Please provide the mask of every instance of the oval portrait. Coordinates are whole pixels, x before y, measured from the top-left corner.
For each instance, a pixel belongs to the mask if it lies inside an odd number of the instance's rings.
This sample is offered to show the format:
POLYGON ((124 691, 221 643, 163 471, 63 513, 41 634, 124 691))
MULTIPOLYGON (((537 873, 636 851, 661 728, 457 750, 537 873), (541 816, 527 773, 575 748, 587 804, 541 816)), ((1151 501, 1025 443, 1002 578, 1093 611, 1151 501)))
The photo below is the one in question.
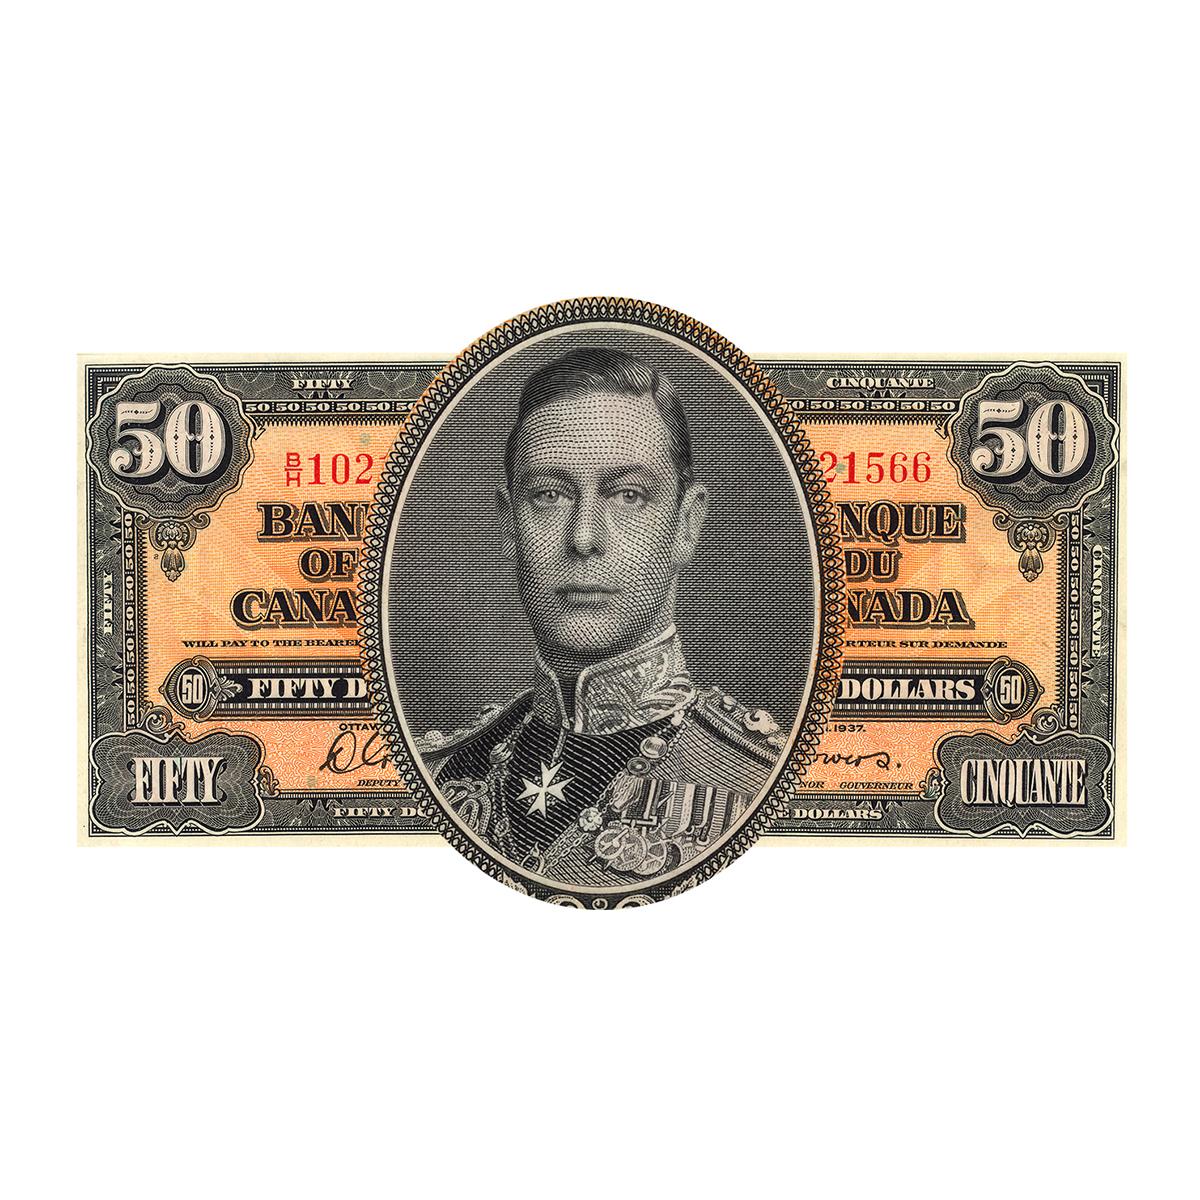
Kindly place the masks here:
POLYGON ((841 592, 836 535, 823 477, 803 431, 762 371, 715 332, 671 310, 629 300, 587 299, 536 309, 492 331, 445 368, 414 407, 390 457, 372 510, 362 580, 364 653, 377 713, 395 762, 417 802, 458 850, 497 878, 538 898, 589 908, 615 908, 659 899, 706 879, 746 849, 785 805, 814 750, 836 686, 841 592))

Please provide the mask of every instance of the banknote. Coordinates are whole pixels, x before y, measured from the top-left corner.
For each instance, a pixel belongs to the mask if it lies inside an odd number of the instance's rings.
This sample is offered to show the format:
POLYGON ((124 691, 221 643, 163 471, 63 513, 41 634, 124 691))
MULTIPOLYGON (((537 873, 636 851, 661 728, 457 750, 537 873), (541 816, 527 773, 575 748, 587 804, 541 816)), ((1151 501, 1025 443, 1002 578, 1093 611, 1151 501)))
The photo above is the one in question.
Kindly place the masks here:
POLYGON ((495 876, 540 897, 591 907, 643 902, 694 885, 756 840, 1007 841, 1121 839, 1120 607, 1123 363, 1119 357, 748 357, 706 327, 666 308, 630 301, 590 300, 546 307, 499 326, 450 363, 418 354, 374 358, 81 355, 81 840, 446 838, 495 876))

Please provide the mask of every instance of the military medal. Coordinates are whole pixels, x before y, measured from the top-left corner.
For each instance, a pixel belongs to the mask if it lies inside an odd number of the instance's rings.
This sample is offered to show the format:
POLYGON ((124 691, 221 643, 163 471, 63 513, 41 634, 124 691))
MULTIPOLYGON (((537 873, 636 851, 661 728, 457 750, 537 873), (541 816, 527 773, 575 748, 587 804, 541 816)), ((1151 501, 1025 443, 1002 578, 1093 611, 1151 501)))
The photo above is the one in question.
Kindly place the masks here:
POLYGON ((669 855, 670 843, 664 838, 660 836, 649 842, 641 860, 631 869, 637 874, 645 876, 655 875, 665 867, 669 855))
POLYGON ((628 825, 607 826, 597 836, 594 848, 596 856, 604 860, 614 869, 620 871, 633 871, 645 860, 650 842, 642 832, 628 825))
POLYGON ((563 765, 561 761, 555 761, 549 764, 540 763, 541 781, 534 781, 521 777, 525 789, 515 798, 519 801, 529 799, 530 803, 526 815, 537 814, 546 817, 548 805, 556 800, 565 800, 565 787, 573 781, 573 776, 558 780, 557 776, 563 765))

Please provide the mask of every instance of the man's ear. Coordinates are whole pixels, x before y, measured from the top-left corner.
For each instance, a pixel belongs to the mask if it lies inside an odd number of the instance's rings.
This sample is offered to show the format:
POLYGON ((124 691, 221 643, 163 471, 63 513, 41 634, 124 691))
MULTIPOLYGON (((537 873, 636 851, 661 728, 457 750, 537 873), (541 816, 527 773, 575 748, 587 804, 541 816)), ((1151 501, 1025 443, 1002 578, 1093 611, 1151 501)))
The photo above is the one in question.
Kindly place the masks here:
POLYGON ((678 522, 675 543, 675 565, 682 567, 691 562, 695 553, 708 512, 709 502, 709 492, 702 484, 692 483, 680 498, 678 522))
POLYGON ((506 488, 499 488, 496 493, 496 501, 501 537, 503 556, 509 559, 516 559, 516 537, 515 520, 510 493, 506 488))

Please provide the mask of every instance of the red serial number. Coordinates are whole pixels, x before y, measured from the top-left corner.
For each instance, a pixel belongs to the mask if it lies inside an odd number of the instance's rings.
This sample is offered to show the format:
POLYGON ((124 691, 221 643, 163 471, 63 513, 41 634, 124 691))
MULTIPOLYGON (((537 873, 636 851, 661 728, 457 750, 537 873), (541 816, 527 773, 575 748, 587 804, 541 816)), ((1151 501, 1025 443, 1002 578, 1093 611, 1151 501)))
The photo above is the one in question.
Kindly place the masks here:
POLYGON ((841 482, 851 484, 878 484, 887 479, 894 483, 913 482, 926 483, 931 478, 930 452, 921 451, 911 455, 902 451, 895 452, 875 451, 861 456, 852 451, 840 457, 835 452, 827 451, 820 454, 819 458, 827 483, 841 482))
POLYGON ((373 455, 364 452, 352 456, 346 453, 335 453, 331 455, 314 454, 303 458, 298 452, 287 452, 285 460, 285 482, 292 486, 320 486, 330 483, 367 485, 373 483, 373 455))

